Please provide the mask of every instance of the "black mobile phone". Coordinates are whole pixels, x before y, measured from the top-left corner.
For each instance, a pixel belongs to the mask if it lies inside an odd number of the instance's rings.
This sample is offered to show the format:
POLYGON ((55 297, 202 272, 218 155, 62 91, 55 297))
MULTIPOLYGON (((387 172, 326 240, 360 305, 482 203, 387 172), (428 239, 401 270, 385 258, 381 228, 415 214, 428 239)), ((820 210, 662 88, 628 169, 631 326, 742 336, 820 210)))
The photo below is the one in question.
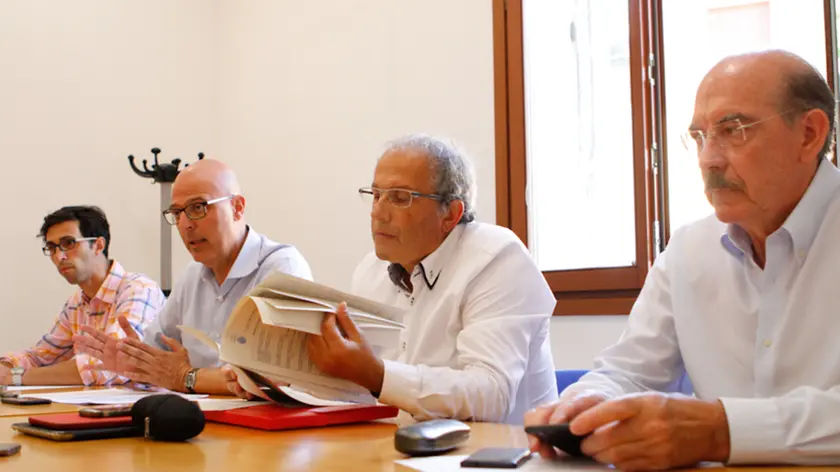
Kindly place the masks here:
POLYGON ((485 448, 474 453, 461 462, 461 467, 468 468, 504 468, 513 469, 518 467, 530 458, 530 451, 526 448, 485 448))
POLYGON ((586 436, 579 436, 575 435, 571 432, 567 423, 536 426, 529 426, 524 429, 526 433, 536 437, 543 443, 548 444, 557 448, 569 455, 575 457, 582 457, 586 456, 581 450, 581 443, 586 436))
POLYGON ((0 443, 0 457, 12 456, 18 453, 21 449, 21 445, 16 443, 0 443))
POLYGON ((132 405, 114 405, 112 406, 104 406, 84 408, 79 410, 79 415, 83 417, 100 418, 107 417, 130 416, 132 411, 132 405))
POLYGON ((52 403, 52 401, 48 399, 37 398, 29 397, 23 397, 19 396, 17 397, 4 397, 0 398, 0 402, 5 404, 22 405, 43 405, 52 403))

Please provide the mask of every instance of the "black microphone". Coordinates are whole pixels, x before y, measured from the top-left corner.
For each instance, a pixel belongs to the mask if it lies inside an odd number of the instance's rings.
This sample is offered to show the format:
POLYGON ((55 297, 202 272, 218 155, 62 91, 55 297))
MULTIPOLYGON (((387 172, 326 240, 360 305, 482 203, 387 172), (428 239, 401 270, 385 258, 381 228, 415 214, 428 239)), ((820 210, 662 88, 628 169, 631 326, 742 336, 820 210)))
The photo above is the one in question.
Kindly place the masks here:
POLYGON ((185 441, 198 435, 203 431, 205 424, 205 415, 197 405, 176 394, 160 394, 142 398, 135 403, 131 410, 132 421, 134 425, 142 429, 146 438, 164 441, 185 441))

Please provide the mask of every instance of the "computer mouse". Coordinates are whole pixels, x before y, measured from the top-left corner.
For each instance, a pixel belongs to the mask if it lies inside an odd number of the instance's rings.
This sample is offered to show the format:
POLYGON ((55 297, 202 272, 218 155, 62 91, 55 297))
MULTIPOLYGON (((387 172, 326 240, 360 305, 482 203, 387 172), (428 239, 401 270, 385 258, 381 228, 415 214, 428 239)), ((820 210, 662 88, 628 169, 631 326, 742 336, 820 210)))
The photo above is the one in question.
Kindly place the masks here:
POLYGON ((395 449, 402 453, 414 456, 439 454, 453 450, 463 444, 469 437, 470 427, 461 421, 450 419, 434 419, 399 428, 395 434, 395 449))

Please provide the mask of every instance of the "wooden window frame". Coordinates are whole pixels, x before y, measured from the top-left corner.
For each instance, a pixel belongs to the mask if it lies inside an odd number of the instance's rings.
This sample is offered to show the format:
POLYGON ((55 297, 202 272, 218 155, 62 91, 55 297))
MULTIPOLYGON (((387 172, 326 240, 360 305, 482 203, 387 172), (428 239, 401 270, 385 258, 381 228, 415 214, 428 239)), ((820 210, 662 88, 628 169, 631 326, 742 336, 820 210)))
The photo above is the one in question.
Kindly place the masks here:
MULTIPOLYGON (((631 97, 633 113, 633 174, 635 205, 636 263, 631 267, 590 269, 543 272, 558 300, 555 315, 606 314, 627 314, 642 286, 655 253, 653 243, 655 206, 653 172, 649 155, 653 135, 648 83, 646 75, 649 52, 649 41, 646 35, 648 19, 641 1, 630 2, 630 49, 631 97)), ((526 164, 522 20, 522 0, 494 0, 494 73, 496 84, 496 186, 497 224, 509 227, 527 245, 527 211, 525 198, 526 164)))

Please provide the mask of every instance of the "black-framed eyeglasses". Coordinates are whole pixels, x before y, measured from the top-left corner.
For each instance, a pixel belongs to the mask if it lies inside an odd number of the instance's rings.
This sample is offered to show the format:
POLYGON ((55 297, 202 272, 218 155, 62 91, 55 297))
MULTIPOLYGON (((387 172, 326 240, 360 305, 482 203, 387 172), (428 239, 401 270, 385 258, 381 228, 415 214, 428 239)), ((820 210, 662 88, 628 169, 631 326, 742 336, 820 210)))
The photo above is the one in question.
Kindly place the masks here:
POLYGON ((72 250, 76 247, 78 242, 89 241, 93 241, 97 239, 97 237, 87 237, 78 239, 71 237, 61 237, 58 243, 46 242, 42 249, 43 254, 46 256, 53 256, 59 248, 62 252, 66 253, 72 250))
POLYGON ((361 188, 357 191, 364 201, 372 205, 379 201, 384 195, 390 204, 397 208, 409 208, 413 202, 414 198, 427 198, 439 201, 443 201, 443 196, 435 194, 426 194, 407 189, 396 188, 388 189, 384 189, 373 187, 361 188))
POLYGON ((229 195, 206 201, 196 201, 189 204, 182 208, 170 208, 162 212, 164 219, 171 225, 177 225, 181 212, 189 219, 194 221, 204 218, 207 214, 207 206, 229 200, 235 197, 237 195, 229 195))

